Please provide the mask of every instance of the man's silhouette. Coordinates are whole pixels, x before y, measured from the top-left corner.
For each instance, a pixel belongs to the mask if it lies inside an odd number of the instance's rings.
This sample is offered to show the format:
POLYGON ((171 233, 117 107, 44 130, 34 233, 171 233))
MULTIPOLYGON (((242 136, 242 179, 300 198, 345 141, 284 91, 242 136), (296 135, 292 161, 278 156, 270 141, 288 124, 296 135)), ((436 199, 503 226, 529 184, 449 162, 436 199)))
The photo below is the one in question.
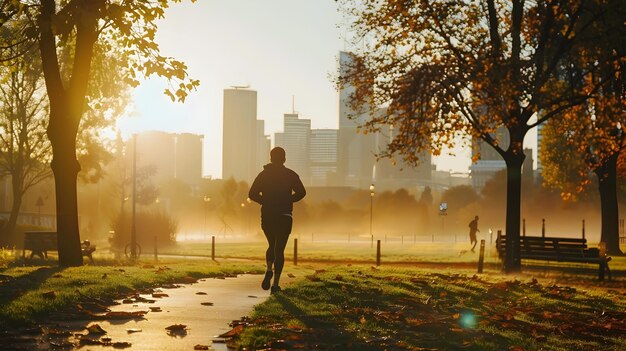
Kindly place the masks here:
POLYGON ((280 147, 275 147, 270 152, 271 163, 264 166, 264 170, 260 172, 251 186, 248 197, 261 205, 261 225, 269 244, 266 254, 267 270, 261 286, 265 290, 271 289, 272 294, 280 291, 279 281, 284 265, 284 250, 291 232, 293 203, 302 199, 306 193, 305 189, 297 173, 285 167, 284 163, 286 159, 284 149, 280 147), (273 276, 273 284, 270 283, 273 276))
POLYGON ((475 216, 474 220, 473 220, 469 223, 470 233, 469 231, 470 241, 473 245, 470 251, 474 252, 475 247, 477 243, 477 239, 476 235, 477 231, 480 232, 478 228, 478 221, 479 217, 475 216))

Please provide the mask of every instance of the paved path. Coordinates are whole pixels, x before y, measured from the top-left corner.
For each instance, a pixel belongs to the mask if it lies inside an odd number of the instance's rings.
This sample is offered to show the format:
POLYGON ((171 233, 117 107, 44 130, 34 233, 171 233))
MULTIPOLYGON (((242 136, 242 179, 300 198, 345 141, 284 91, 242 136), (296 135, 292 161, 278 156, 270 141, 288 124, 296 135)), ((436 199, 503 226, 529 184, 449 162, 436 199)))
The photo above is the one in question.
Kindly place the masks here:
MULTIPOLYGON (((137 303, 112 306, 111 311, 130 311, 149 310, 149 307, 161 307, 161 312, 150 312, 145 315, 145 319, 139 320, 81 322, 71 323, 72 328, 79 330, 92 323, 97 323, 107 332, 106 337, 110 337, 112 342, 128 342, 133 345, 125 350, 140 350, 144 351, 157 350, 193 350, 195 345, 208 345, 211 350, 227 350, 226 345, 222 343, 211 343, 215 337, 231 329, 228 323, 250 313, 254 305, 262 302, 269 296, 268 292, 261 290, 260 285, 261 275, 242 275, 237 278, 217 279, 203 279, 194 284, 171 289, 159 289, 169 297, 157 298, 155 303, 137 303), (186 335, 169 336, 165 328, 174 324, 183 324, 187 326, 186 335), (140 332, 128 333, 128 329, 140 329, 140 332), (211 302, 214 306, 203 306, 202 302, 211 302), (207 295, 197 295, 198 291, 207 295)), ((113 350, 110 346, 93 345, 80 348, 82 350, 113 350)), ((143 298, 154 299, 151 295, 142 295, 143 298)))

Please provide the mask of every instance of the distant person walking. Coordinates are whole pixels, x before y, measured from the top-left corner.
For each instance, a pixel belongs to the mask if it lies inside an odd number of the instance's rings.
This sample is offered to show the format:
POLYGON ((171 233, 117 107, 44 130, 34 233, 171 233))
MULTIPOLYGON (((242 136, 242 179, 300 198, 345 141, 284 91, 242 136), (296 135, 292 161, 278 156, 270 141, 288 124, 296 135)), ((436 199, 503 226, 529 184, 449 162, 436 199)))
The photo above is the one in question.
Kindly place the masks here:
POLYGON ((293 219, 292 217, 293 203, 302 199, 307 193, 297 173, 283 166, 286 160, 285 150, 280 147, 275 147, 270 152, 270 161, 258 175, 251 186, 248 197, 261 205, 261 225, 269 245, 266 254, 267 270, 261 285, 262 289, 267 290, 271 287, 271 294, 281 291, 279 283, 284 264, 284 250, 291 232, 293 219), (273 284, 270 284, 273 276, 273 284))
POLYGON ((469 224, 470 232, 469 230, 470 241, 473 245, 471 249, 473 253, 477 242, 476 232, 481 232, 478 228, 478 221, 479 217, 475 216, 474 220, 472 220, 469 224))

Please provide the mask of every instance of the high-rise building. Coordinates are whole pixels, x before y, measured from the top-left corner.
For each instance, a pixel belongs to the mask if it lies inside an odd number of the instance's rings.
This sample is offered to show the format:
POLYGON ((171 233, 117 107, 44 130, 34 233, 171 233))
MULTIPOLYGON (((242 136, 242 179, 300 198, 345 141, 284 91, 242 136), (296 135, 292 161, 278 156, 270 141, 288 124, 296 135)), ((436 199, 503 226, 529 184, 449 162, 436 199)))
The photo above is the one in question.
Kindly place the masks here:
POLYGON ((257 172, 260 172, 263 168, 263 166, 269 163, 269 154, 271 146, 271 141, 269 136, 265 135, 264 126, 265 124, 263 120, 257 120, 257 172))
POLYGON ((332 185, 332 181, 337 171, 337 152, 338 130, 334 129, 311 129, 310 150, 310 185, 315 186, 328 186, 332 185))
MULTIPOLYGON (((137 160, 137 167, 154 167, 154 173, 150 178, 155 184, 160 184, 176 177, 176 143, 175 134, 159 131, 146 131, 139 133, 136 137, 137 150, 136 154, 137 160)), ((133 140, 131 138, 128 142, 130 147, 126 149, 130 151, 127 156, 132 161, 133 140)))
MULTIPOLYGON (((193 187, 199 186, 202 176, 202 142, 203 136, 189 133, 176 134, 159 131, 145 131, 136 135, 137 153, 136 151, 137 163, 137 167, 142 168, 152 168, 150 175, 150 182, 158 185, 173 179, 178 179, 183 181, 193 187)), ((128 166, 131 167, 133 154, 133 139, 127 140, 126 155, 128 166)))
POLYGON ((311 130, 311 123, 310 119, 300 119, 298 113, 292 113, 284 114, 284 125, 282 133, 277 133, 277 136, 275 137, 276 145, 284 148, 286 152, 286 160, 285 165, 298 173, 304 184, 309 184, 309 170, 310 164, 309 153, 311 130))
POLYGON ((257 122, 257 92, 246 87, 234 87, 233 89, 224 89, 223 112, 223 166, 222 175, 224 179, 233 178, 239 181, 245 181, 250 184, 254 179, 260 170, 259 165, 258 134, 259 128, 257 122))
MULTIPOLYGON (((475 189, 481 189, 490 178, 499 171, 506 168, 505 162, 497 151, 491 146, 479 138, 473 137, 472 140, 472 159, 477 159, 477 161, 470 166, 470 170, 472 185, 475 189)), ((507 129, 503 126, 499 126, 493 136, 498 142, 500 147, 507 150, 510 140, 507 129)))
MULTIPOLYGON (((425 186, 431 184, 432 172, 432 158, 430 152, 424 151, 418 154, 419 163, 415 166, 410 165, 402 159, 402 155, 395 155, 391 158, 381 158, 376 163, 376 167, 375 182, 380 189, 388 189, 409 188, 417 186, 425 186)), ((383 152, 395 138, 393 124, 385 128, 382 126, 380 132, 376 133, 376 152, 383 152)))
POLYGON ((176 135, 176 152, 175 157, 176 161, 175 170, 175 177, 194 187, 199 187, 202 177, 202 150, 203 136, 189 133, 184 133, 176 135))
MULTIPOLYGON (((350 96, 354 91, 354 87, 346 85, 341 87, 339 94, 339 120, 338 143, 338 159, 337 174, 338 178, 342 184, 337 184, 364 188, 369 187, 372 181, 373 171, 375 160, 375 150, 376 138, 374 134, 370 133, 366 134, 358 133, 357 126, 361 125, 367 121, 370 117, 367 113, 360 113, 351 108, 350 103, 350 96)), ((339 59, 339 71, 341 75, 348 71, 350 65, 353 61, 353 54, 341 51, 339 59)), ((365 106, 362 110, 366 111, 369 109, 365 106)))

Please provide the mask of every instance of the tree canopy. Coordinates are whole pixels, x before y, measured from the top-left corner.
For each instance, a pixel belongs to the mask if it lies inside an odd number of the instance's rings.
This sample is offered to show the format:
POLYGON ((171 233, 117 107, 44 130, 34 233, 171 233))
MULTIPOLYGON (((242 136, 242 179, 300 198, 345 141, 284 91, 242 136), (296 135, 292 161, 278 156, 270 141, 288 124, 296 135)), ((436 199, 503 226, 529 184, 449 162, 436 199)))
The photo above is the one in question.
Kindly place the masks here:
POLYGON ((371 119, 364 124, 367 130, 376 130, 383 124, 393 124, 397 133, 383 156, 401 154, 407 162, 417 163, 420 150, 430 150, 435 156, 447 147, 454 146, 463 134, 479 137, 494 148, 507 164, 507 205, 506 226, 507 244, 505 268, 508 272, 520 269, 519 250, 521 185, 521 166, 524 159, 523 138, 531 128, 585 102, 599 87, 593 82, 582 89, 579 80, 587 78, 593 65, 584 44, 586 31, 601 19, 607 7, 593 0, 559 1, 535 1, 512 0, 464 1, 344 0, 342 7, 352 23, 356 49, 350 67, 338 77, 340 86, 352 86, 351 107, 362 114, 364 109, 377 110, 386 105, 385 113, 370 112, 371 119), (496 137, 495 131, 504 126, 508 135, 508 144, 496 137), (575 69, 565 64, 576 62, 575 69))

